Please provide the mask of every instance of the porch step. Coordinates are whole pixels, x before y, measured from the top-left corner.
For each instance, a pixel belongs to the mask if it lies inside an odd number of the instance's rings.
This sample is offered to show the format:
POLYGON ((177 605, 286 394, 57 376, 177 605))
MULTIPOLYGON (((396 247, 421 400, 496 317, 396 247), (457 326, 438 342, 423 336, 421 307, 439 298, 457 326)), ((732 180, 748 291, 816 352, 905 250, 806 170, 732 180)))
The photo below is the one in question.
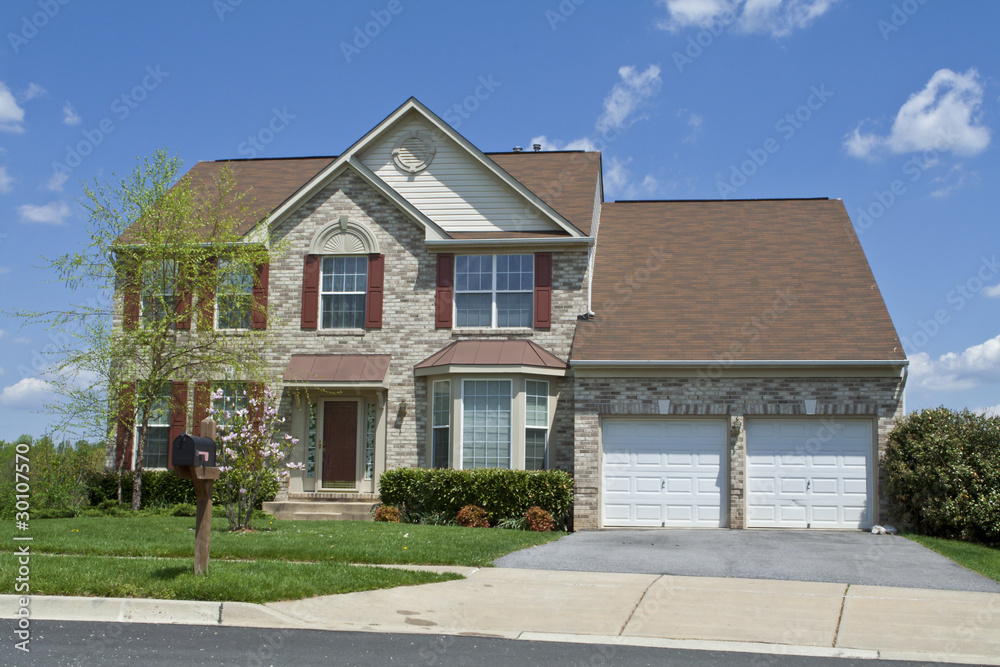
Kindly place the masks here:
POLYGON ((288 500, 267 502, 263 503, 262 509, 279 519, 300 520, 327 520, 372 521, 371 509, 376 503, 368 501, 308 501, 288 500))

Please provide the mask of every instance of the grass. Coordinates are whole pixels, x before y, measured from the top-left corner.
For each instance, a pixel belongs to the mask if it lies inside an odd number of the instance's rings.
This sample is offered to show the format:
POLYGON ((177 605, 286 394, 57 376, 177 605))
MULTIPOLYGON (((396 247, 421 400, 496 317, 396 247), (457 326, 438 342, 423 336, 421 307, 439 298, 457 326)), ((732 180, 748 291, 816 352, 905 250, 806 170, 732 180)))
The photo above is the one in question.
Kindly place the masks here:
MULTIPOLYGON (((30 585, 32 594, 226 601, 264 602, 445 581, 462 577, 454 575, 351 565, 355 563, 388 564, 427 564, 487 566, 502 555, 559 538, 564 533, 538 533, 495 529, 364 522, 258 520, 255 533, 230 533, 225 518, 213 518, 209 574, 200 578, 192 575, 195 518, 156 516, 152 517, 81 517, 69 519, 32 520, 29 533, 15 531, 14 521, 0 524, 0 554, 30 543, 30 585), (32 536, 33 542, 13 542, 14 534, 32 536)), ((15 593, 17 559, 11 555, 0 558, 0 593, 15 593)))
MULTIPOLYGON (((554 540, 565 534, 462 527, 339 521, 299 521, 279 520, 256 522, 257 533, 229 533, 225 518, 215 518, 212 523, 211 558, 217 560, 331 561, 345 563, 398 564, 424 564, 490 566, 494 560, 508 553, 554 540)), ((38 553, 157 557, 192 557, 194 545, 195 518, 158 516, 154 517, 87 517, 31 521, 32 551, 38 553)), ((0 551, 14 551, 18 544, 11 539, 16 532, 14 522, 4 522, 0 527, 0 551)))
POLYGON ((1000 549, 991 548, 983 545, 956 540, 912 534, 906 534, 904 536, 948 558, 969 569, 1000 582, 1000 549))

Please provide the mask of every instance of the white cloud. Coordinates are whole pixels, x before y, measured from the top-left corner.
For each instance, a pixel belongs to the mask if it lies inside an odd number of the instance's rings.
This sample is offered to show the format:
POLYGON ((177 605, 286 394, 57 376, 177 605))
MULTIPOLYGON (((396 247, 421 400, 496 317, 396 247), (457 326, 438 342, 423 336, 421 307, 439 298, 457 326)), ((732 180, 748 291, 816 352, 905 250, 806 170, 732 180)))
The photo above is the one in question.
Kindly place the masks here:
POLYGON ((36 83, 30 83, 27 89, 18 94, 18 98, 20 102, 29 101, 40 96, 47 95, 47 89, 36 83))
POLYGON ((798 29, 806 28, 829 10, 837 0, 659 0, 659 4, 665 7, 669 18, 658 22, 657 27, 675 32, 691 27, 707 28, 718 23, 725 27, 732 25, 736 31, 749 34, 769 34, 774 37, 783 37, 798 29))
POLYGON ((920 352, 909 357, 911 382, 918 387, 929 390, 958 391, 969 389, 985 383, 1000 382, 1000 335, 980 344, 974 345, 959 353, 951 352, 932 360, 926 352, 920 352))
POLYGON ((54 172, 45 184, 45 188, 52 191, 62 191, 64 183, 65 184, 69 177, 68 173, 59 171, 60 172, 54 172))
POLYGON ((610 93, 604 100, 604 111, 597 121, 596 129, 602 132, 611 129, 619 129, 636 121, 632 117, 641 105, 659 92, 661 86, 660 69, 657 65, 649 65, 643 72, 637 72, 634 66, 622 66, 619 70, 620 82, 615 84, 610 93))
POLYGON ((975 155, 986 149, 990 142, 991 129, 980 124, 980 109, 983 99, 983 90, 978 80, 979 76, 975 67, 962 74, 946 69, 936 71, 924 88, 910 97, 898 111, 889 135, 881 136, 874 133, 862 133, 860 125, 845 137, 844 148, 852 156, 862 158, 872 157, 883 151, 894 153, 918 152, 933 149, 939 152, 949 151, 961 155, 975 155))
POLYGON ((12 385, 4 387, 0 395, 0 405, 5 407, 25 409, 39 409, 43 407, 45 402, 51 399, 51 385, 40 378, 29 377, 23 379, 12 385))
POLYGON ((10 273, 11 271, 10 267, 4 266, 0 266, 0 275, 4 275, 10 273))
POLYGON ((17 344, 27 344, 31 342, 31 339, 28 337, 18 337, 11 340, 12 343, 17 344))
POLYGON ((0 339, 1 341, 6 332, 2 329, 0 329, 0 339))
POLYGON ((682 143, 695 143, 701 133, 704 117, 686 108, 677 109, 675 116, 679 118, 687 116, 686 124, 689 129, 688 133, 682 138, 682 143))
POLYGON ((980 184, 982 179, 977 171, 967 171, 964 167, 963 163, 959 163, 952 166, 945 175, 934 177, 930 182, 930 185, 936 188, 929 195, 933 197, 948 197, 956 191, 969 185, 975 186, 980 184))
POLYGON ((626 199, 636 199, 642 197, 648 197, 656 191, 659 185, 657 179, 648 173, 639 183, 635 183, 627 166, 631 159, 622 161, 613 156, 607 162, 604 170, 603 181, 605 189, 610 196, 626 199))
POLYGON ((24 118, 24 109, 20 107, 10 90, 3 82, 0 82, 0 131, 16 133, 23 133, 24 129, 22 125, 24 118))
POLYGON ((13 177, 7 172, 6 167, 0 166, 0 193, 7 194, 13 190, 13 177))
POLYGON ((54 201, 47 204, 39 206, 31 204, 22 205, 17 208, 20 215, 20 219, 21 223, 56 225, 61 225, 65 223, 65 219, 70 215, 70 209, 66 203, 58 201, 54 201))
POLYGON ((982 292, 984 296, 991 297, 1000 297, 1000 284, 983 288, 982 292))
POLYGON ((67 125, 74 126, 78 125, 82 122, 82 118, 77 113, 71 103, 67 101, 62 109, 64 117, 62 122, 67 125))

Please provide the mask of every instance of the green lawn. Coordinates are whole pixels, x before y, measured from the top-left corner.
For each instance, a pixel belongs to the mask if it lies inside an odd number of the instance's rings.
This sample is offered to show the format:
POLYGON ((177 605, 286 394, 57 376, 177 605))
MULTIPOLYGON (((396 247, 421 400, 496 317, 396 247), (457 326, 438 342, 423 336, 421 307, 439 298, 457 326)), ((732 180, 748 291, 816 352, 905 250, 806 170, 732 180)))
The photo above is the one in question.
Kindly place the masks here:
POLYGON ((977 544, 955 540, 911 534, 906 534, 905 537, 941 554, 967 568, 1000 582, 1000 550, 977 544))
MULTIPOLYGON (((15 531, 14 521, 0 523, 0 551, 12 552, 26 543, 31 546, 30 581, 32 594, 262 602, 451 580, 459 576, 351 565, 358 563, 385 564, 433 564, 487 566, 502 555, 559 538, 565 533, 539 533, 520 531, 367 522, 258 520, 256 533, 229 533, 225 518, 213 519, 209 573, 205 578, 192 575, 195 518, 158 516, 152 517, 87 517, 31 521, 29 533, 15 531), (33 542, 14 542, 14 534, 32 536, 33 542)), ((14 593, 17 559, 9 555, 0 559, 0 593, 14 593)))

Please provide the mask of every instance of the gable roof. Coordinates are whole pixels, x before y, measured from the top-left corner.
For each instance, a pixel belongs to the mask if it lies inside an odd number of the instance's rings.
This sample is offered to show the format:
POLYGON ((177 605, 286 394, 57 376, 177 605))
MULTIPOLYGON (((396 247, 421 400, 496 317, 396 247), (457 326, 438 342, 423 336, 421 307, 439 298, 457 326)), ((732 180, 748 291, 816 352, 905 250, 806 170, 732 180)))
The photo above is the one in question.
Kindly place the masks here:
POLYGON ((595 191, 601 181, 601 153, 578 151, 528 152, 486 153, 486 155, 515 179, 521 183, 585 234, 590 235, 594 211, 595 191))
POLYGON ((603 205, 597 246, 592 301, 595 319, 578 323, 571 362, 644 360, 666 362, 738 360, 749 361, 906 361, 902 347, 842 201, 798 200, 618 202, 603 205))

